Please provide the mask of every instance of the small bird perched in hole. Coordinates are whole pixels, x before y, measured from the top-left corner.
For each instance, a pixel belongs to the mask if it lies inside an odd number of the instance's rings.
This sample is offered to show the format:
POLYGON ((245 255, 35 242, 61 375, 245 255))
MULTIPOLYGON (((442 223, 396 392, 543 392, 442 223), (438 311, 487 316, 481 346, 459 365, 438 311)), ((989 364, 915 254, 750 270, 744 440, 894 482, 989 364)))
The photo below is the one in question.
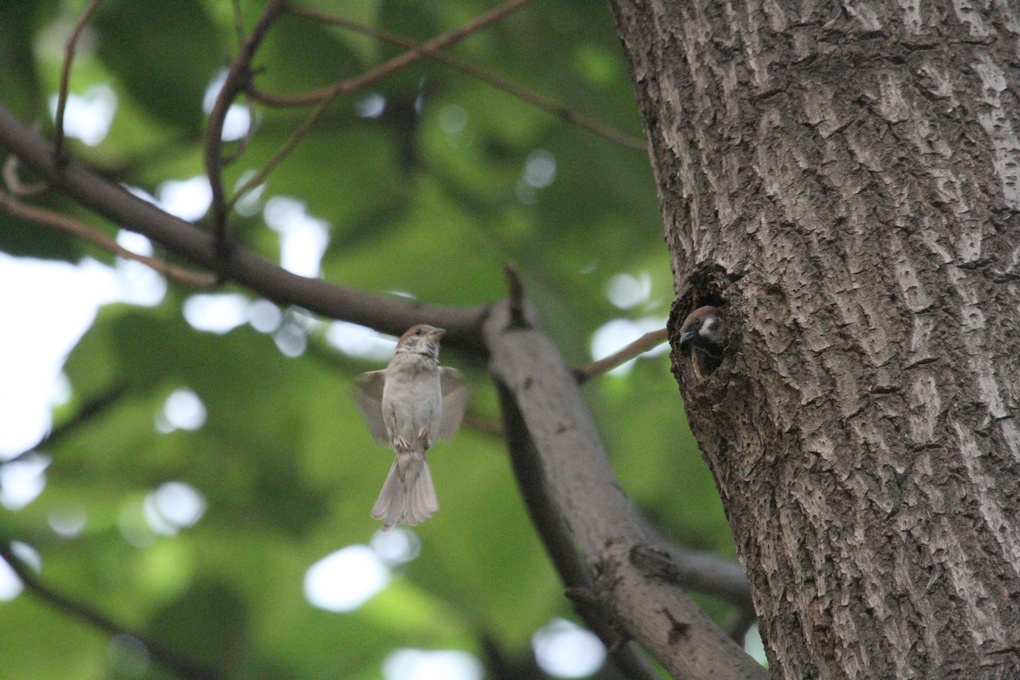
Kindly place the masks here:
POLYGON ((683 323, 680 330, 679 346, 682 348, 689 344, 694 348, 714 358, 721 358, 725 336, 725 323, 718 308, 714 306, 703 306, 690 313, 683 323))
POLYGON ((422 324, 408 329, 398 341, 393 358, 385 369, 363 373, 357 379, 356 400, 376 442, 390 446, 397 454, 371 513, 372 517, 383 520, 383 531, 388 530, 396 524, 415 525, 431 517, 438 509, 438 502, 425 454, 438 438, 450 438, 460 425, 467 399, 467 389, 457 369, 438 366, 439 342, 445 330, 422 324))

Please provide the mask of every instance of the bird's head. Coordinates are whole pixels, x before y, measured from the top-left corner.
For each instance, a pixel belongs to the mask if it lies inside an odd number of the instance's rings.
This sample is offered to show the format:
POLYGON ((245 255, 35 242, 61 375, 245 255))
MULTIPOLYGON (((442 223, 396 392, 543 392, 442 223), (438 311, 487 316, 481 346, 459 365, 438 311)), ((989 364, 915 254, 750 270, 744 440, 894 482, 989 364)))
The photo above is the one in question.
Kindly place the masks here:
POLYGON ((397 342, 396 353, 406 353, 421 354, 438 360, 440 339, 445 334, 445 330, 424 324, 420 324, 412 327, 405 332, 397 342))
POLYGON ((714 306, 703 306, 693 311, 685 320, 680 330, 679 346, 682 348, 689 344, 693 346, 710 352, 714 354, 721 352, 725 338, 725 323, 718 308, 714 306))

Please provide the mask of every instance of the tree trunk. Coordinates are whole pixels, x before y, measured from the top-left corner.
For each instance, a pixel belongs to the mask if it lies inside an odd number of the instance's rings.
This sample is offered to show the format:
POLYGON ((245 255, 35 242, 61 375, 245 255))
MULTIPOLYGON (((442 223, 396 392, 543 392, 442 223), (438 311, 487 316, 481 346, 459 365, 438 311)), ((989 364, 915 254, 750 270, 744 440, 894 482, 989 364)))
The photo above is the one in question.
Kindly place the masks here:
POLYGON ((727 319, 727 348, 721 365, 708 375, 690 369, 700 356, 673 352, 690 423, 716 479, 749 580, 774 678, 1020 677, 1020 430, 1017 423, 1020 294, 1020 101, 1020 8, 1006 0, 971 9, 968 2, 685 2, 612 0, 650 142, 677 291, 671 335, 690 309, 718 303, 727 319))

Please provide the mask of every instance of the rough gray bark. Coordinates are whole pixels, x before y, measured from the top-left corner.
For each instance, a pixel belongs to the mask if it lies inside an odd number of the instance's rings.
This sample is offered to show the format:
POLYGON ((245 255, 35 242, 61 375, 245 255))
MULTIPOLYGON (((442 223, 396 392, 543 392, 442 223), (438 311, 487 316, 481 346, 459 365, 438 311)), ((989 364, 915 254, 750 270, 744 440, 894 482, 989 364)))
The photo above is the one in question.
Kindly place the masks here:
POLYGON ((1020 215, 1020 7, 1004 0, 973 7, 965 1, 811 3, 611 0, 644 117, 677 285, 674 326, 697 304, 719 303, 729 319, 728 350, 720 367, 700 383, 691 379, 690 356, 673 354, 688 414, 719 487, 752 589, 773 676, 790 678, 1020 677, 1020 431, 1016 419, 1018 403, 1020 215))

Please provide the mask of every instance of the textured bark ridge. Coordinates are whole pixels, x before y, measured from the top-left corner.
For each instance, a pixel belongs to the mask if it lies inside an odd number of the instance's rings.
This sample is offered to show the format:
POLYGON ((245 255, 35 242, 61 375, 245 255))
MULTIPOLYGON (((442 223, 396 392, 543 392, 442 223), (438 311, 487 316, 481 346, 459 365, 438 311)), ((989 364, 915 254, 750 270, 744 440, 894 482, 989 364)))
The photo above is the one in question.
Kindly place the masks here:
POLYGON ((736 3, 611 0, 630 65, 650 144, 678 292, 675 317, 707 300, 724 308, 733 342, 719 368, 700 381, 687 380, 689 358, 673 355, 688 415, 717 481, 752 588, 774 678, 1020 677, 1020 429, 1017 422, 1020 366, 1020 6, 996 1, 981 9, 964 2, 736 3))

